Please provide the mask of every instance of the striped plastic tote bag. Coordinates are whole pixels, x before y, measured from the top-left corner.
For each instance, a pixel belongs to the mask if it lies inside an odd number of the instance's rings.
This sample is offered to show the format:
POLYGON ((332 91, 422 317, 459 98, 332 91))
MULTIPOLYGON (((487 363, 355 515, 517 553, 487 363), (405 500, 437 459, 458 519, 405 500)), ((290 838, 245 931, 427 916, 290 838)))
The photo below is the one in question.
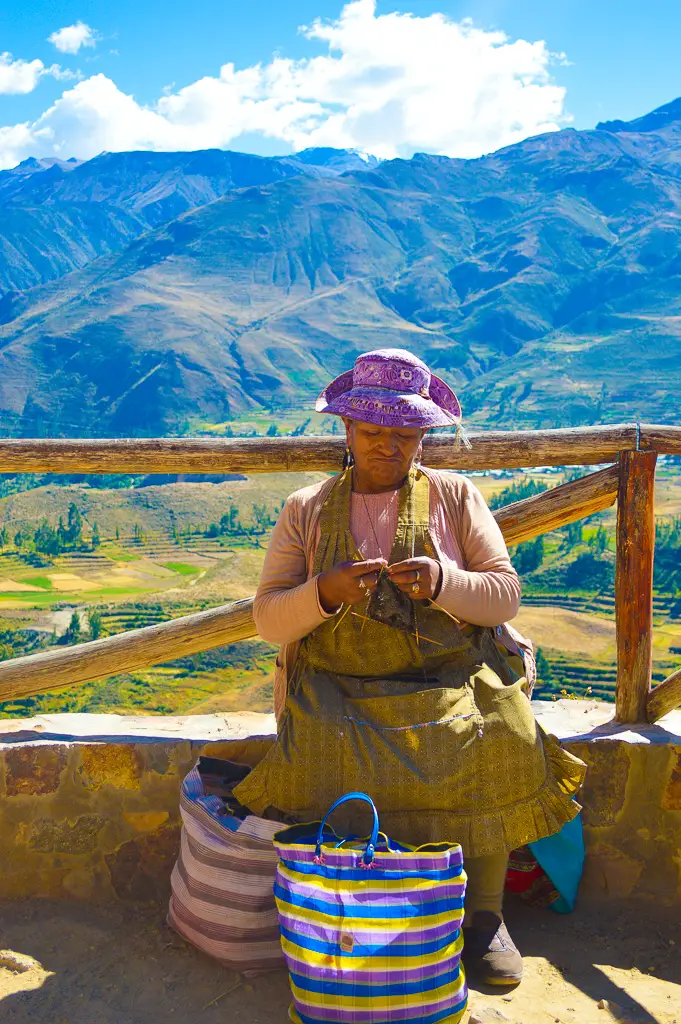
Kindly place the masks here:
POLYGON ((320 824, 294 826, 277 833, 273 841, 279 857, 274 891, 279 915, 282 946, 289 970, 293 1000, 288 1019, 298 1024, 456 1024, 466 1011, 467 987, 460 959, 463 942, 461 931, 466 878, 460 846, 444 843, 415 848, 399 847, 380 834, 377 810, 368 795, 350 792, 335 803, 320 824), (357 798, 370 803, 374 820, 370 840, 339 840, 325 821, 340 803, 357 798))
POLYGON ((273 888, 277 858, 272 842, 274 833, 281 830, 281 824, 250 815, 243 820, 225 812, 224 801, 215 795, 206 795, 203 781, 197 765, 185 778, 181 789, 180 808, 183 823, 179 856, 172 873, 168 924, 193 945, 231 969, 247 975, 284 967, 273 888))

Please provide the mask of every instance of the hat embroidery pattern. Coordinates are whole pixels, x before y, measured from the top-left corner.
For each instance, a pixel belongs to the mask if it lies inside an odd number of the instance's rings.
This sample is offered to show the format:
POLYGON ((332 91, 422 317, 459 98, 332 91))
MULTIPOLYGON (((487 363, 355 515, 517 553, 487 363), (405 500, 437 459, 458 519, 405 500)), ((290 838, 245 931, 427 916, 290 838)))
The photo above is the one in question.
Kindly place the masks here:
POLYGON ((366 356, 360 356, 356 362, 352 377, 353 387, 382 387, 389 390, 406 391, 417 393, 424 388, 427 394, 431 380, 431 374, 427 367, 419 361, 412 367, 406 366, 400 361, 375 360, 370 357, 374 354, 370 353, 366 356))
POLYGON ((358 356, 352 371, 347 371, 336 378, 325 388, 316 403, 316 411, 345 416, 390 427, 409 426, 427 429, 439 426, 455 426, 460 429, 461 409, 455 394, 445 382, 431 373, 425 363, 408 351, 399 349, 380 349, 358 356))

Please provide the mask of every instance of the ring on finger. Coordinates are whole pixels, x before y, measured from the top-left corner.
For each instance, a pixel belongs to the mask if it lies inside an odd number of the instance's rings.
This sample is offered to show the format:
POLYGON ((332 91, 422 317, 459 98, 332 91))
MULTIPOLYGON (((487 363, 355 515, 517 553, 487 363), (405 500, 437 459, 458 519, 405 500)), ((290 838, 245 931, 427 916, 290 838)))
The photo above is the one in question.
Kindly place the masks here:
POLYGON ((415 581, 412 585, 412 592, 416 594, 417 593, 419 593, 420 589, 419 583, 415 581))
POLYGON ((365 591, 368 589, 363 577, 359 577, 358 583, 360 588, 361 589, 365 591))
POLYGON ((420 579, 420 572, 417 568, 415 571, 416 575, 415 576, 415 582, 418 582, 420 579))

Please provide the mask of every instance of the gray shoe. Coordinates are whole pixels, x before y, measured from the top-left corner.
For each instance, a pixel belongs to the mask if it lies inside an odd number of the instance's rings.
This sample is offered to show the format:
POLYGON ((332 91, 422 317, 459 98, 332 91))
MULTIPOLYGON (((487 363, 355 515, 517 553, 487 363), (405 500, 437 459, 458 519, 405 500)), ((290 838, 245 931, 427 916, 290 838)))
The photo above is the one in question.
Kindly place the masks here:
POLYGON ((519 983, 523 976, 523 960, 509 934, 505 924, 499 916, 489 911, 479 911, 474 914, 472 927, 463 928, 464 944, 462 957, 465 969, 472 978, 489 985, 514 985, 519 983))

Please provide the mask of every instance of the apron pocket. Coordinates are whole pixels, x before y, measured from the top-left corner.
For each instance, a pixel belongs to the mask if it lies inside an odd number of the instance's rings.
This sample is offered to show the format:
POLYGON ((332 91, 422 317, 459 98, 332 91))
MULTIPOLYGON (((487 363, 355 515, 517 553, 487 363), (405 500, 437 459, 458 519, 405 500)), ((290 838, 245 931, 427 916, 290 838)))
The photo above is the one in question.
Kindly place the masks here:
POLYGON ((416 808, 432 805, 433 785, 446 789, 448 781, 453 781, 466 754, 466 747, 477 740, 481 723, 481 718, 470 688, 433 688, 410 694, 350 699, 344 701, 343 716, 338 728, 343 751, 344 781, 358 785, 371 777, 377 792, 394 794, 390 804, 406 809, 410 804, 416 808))

